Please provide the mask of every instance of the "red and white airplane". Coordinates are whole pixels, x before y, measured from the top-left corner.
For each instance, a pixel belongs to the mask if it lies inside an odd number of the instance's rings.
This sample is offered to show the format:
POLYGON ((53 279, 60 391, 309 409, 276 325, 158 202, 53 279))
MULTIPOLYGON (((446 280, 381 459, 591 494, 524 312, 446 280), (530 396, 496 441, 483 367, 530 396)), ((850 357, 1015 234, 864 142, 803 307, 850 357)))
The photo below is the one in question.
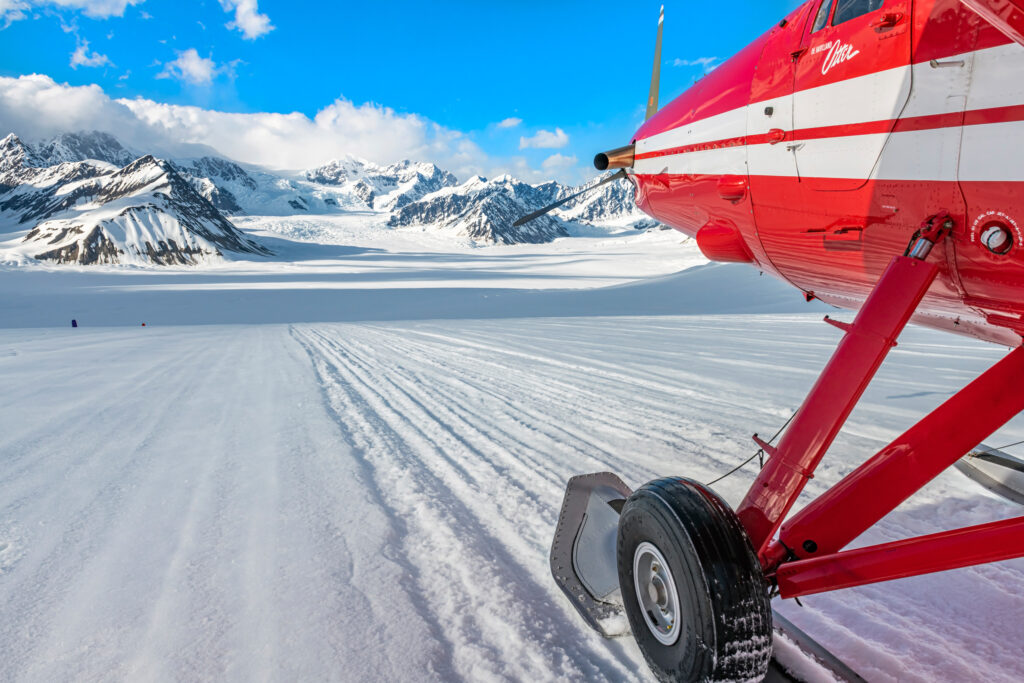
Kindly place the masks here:
POLYGON ((556 580, 590 624, 608 635, 621 611, 658 679, 686 681, 758 679, 768 670, 772 639, 771 596, 792 597, 1024 556, 1024 517, 853 550, 844 547, 1024 408, 1024 0, 810 0, 664 108, 656 110, 661 21, 648 117, 630 145, 596 156, 597 168, 616 168, 635 185, 637 205, 660 221, 692 236, 709 260, 748 263, 799 288, 807 297, 859 311, 851 325, 827 319, 846 334, 776 446, 754 439, 769 457, 735 512, 707 486, 680 477, 653 481, 634 492, 610 472, 571 479, 551 552, 556 580), (1011 347, 1003 359, 791 518, 787 514, 907 322, 911 321, 1011 347))

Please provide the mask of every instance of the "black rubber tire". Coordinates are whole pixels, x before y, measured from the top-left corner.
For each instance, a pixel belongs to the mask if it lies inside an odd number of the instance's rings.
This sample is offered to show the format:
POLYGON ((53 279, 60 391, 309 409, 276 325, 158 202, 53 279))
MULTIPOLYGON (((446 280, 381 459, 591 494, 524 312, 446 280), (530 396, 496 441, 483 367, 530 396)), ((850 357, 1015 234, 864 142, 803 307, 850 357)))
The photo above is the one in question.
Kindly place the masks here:
POLYGON ((772 652, 772 623, 769 589, 752 546, 735 513, 717 494, 699 483, 681 478, 666 478, 650 482, 633 493, 623 506, 618 528, 617 561, 620 590, 634 637, 654 675, 661 681, 696 681, 761 680, 767 672, 772 652), (649 630, 636 594, 633 572, 635 549, 643 542, 653 543, 661 552, 672 573, 680 603, 679 638, 671 645, 663 645, 649 630))

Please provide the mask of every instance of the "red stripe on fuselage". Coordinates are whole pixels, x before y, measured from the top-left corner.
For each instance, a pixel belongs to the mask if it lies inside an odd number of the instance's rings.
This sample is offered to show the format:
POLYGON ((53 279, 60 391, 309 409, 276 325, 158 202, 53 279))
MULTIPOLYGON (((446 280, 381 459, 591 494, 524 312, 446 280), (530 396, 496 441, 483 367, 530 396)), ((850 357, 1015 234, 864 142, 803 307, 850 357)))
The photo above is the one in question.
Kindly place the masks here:
MULTIPOLYGON (((886 120, 810 128, 794 130, 786 133, 785 141, 798 141, 897 132, 910 132, 962 126, 1004 123, 1024 121, 1024 104, 1002 107, 886 120)), ((771 142, 767 133, 731 138, 637 154, 635 158, 638 160, 747 145, 764 144, 771 142)))

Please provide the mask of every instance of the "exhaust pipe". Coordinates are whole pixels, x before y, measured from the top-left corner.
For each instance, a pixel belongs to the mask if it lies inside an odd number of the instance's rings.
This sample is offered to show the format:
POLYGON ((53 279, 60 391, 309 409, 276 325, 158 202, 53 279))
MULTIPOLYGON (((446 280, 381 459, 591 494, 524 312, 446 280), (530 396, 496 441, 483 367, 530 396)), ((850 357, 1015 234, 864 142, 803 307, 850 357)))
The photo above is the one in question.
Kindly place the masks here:
POLYGON ((630 168, 634 165, 635 145, 630 145, 597 154, 594 159, 594 165, 597 170, 603 171, 608 169, 625 168, 630 168))

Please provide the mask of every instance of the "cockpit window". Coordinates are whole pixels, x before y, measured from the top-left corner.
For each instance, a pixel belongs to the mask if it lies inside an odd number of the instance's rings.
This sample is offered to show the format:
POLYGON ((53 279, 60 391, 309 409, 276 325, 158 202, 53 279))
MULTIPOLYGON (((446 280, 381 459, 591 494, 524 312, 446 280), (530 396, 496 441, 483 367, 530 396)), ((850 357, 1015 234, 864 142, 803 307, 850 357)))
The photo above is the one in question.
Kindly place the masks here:
POLYGON ((832 24, 834 26, 868 13, 875 11, 881 8, 885 0, 838 0, 838 2, 833 19, 832 24))
POLYGON ((811 33, 817 32, 826 25, 829 15, 830 10, 834 1, 835 0, 823 0, 813 24, 811 33))

